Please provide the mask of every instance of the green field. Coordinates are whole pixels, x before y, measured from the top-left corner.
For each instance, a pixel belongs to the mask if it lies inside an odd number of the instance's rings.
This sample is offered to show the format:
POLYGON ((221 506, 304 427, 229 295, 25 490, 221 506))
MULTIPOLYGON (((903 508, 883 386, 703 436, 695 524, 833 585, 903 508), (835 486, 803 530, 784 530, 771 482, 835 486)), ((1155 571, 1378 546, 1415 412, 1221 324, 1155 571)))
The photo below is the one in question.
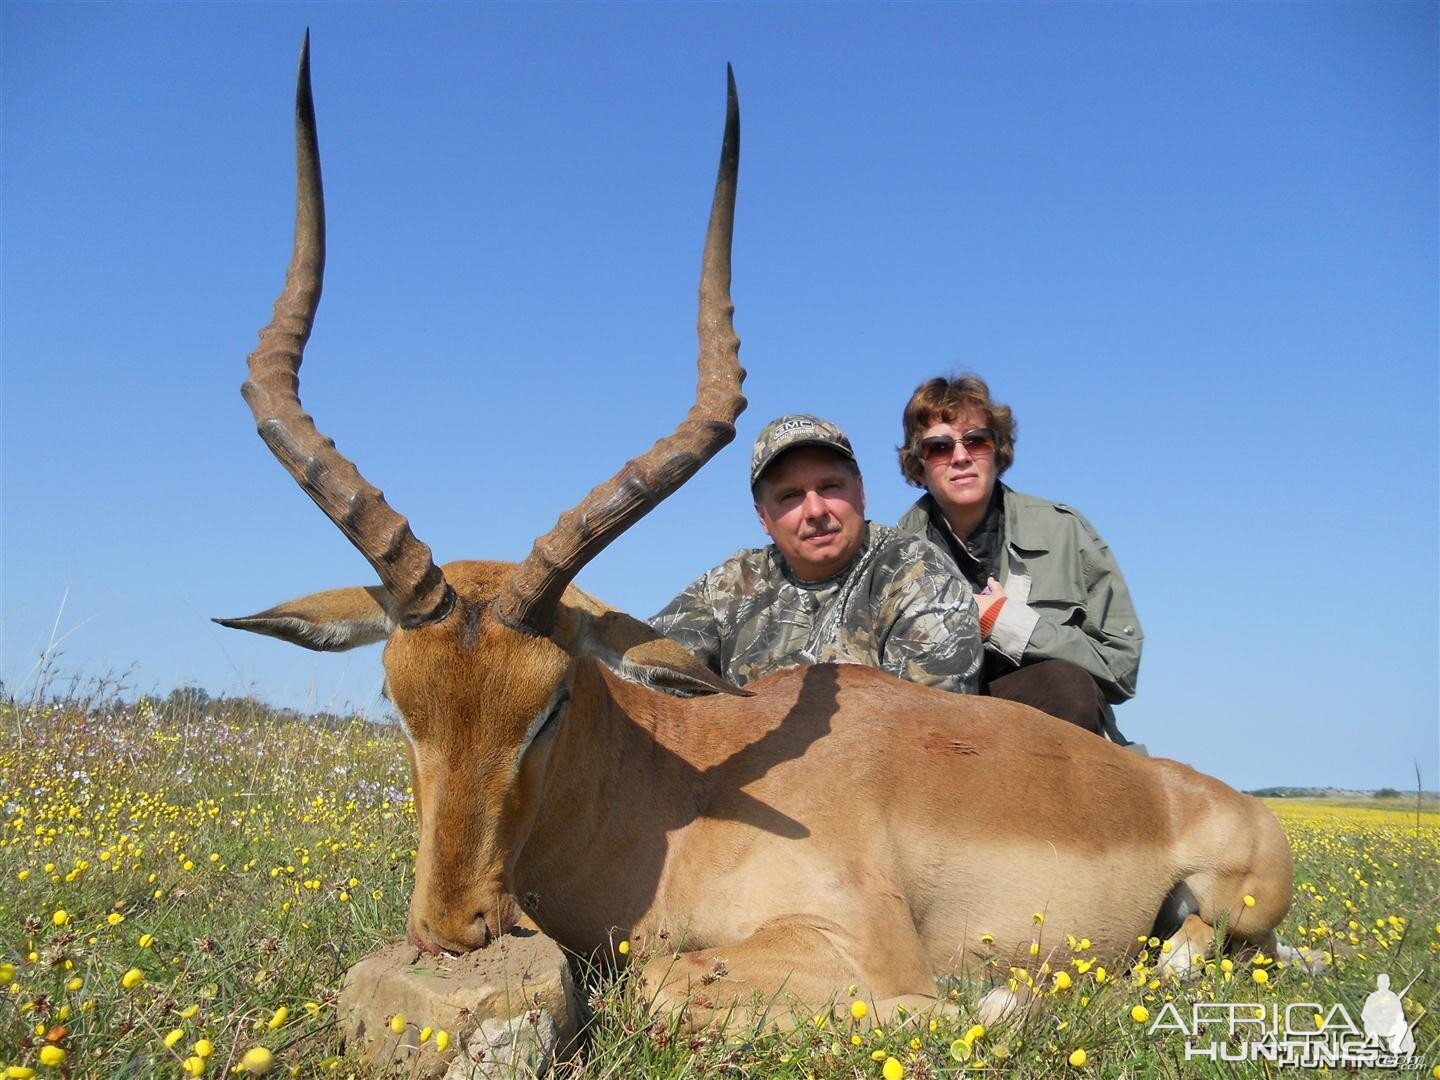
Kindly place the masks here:
MULTIPOLYGON (((141 1077, 228 1074, 256 1047, 271 1052, 274 1075, 365 1075, 340 1046, 334 1002, 346 968, 381 943, 403 935, 416 831, 399 731, 353 719, 285 717, 247 701, 213 701, 178 693, 166 702, 0 705, 0 1076, 141 1077)), ((1401 798, 1376 802, 1271 800, 1290 836, 1297 860, 1297 892, 1282 937, 1334 956, 1334 969, 1318 977, 1263 957, 1240 963, 1213 957, 1199 977, 1182 985, 1152 977, 1153 947, 1134 971, 1107 970, 1083 940, 1050 940, 1039 923, 1034 963, 995 975, 1033 983, 1046 1003, 1019 1026, 975 1034, 973 985, 953 988, 960 1016, 874 1032, 862 1022, 803 1022, 795 1032, 741 1038, 683 1032, 668 1019, 650 1017, 626 978, 594 979, 586 991, 592 1012, 584 1048, 560 1073, 581 1076, 922 1077, 960 1074, 1115 1077, 1273 1075, 1276 1067, 1185 1059, 1185 1035, 1153 1028, 1168 1004, 1188 1011, 1190 1002, 1343 1005, 1356 1020, 1380 973, 1390 974, 1397 992, 1416 978, 1404 1000, 1424 1075, 1440 1075, 1440 813, 1401 798)))

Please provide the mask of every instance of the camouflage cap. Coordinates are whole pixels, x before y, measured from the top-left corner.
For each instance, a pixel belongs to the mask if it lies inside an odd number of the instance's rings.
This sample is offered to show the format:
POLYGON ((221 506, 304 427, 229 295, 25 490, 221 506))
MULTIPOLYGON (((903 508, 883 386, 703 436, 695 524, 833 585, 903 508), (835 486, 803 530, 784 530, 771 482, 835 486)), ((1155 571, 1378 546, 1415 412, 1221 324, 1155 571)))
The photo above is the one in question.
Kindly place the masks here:
POLYGON ((800 446, 818 446, 828 448, 855 463, 855 458, 850 441, 839 427, 827 421, 809 414, 787 414, 767 424, 754 442, 750 475, 752 486, 781 454, 800 446))

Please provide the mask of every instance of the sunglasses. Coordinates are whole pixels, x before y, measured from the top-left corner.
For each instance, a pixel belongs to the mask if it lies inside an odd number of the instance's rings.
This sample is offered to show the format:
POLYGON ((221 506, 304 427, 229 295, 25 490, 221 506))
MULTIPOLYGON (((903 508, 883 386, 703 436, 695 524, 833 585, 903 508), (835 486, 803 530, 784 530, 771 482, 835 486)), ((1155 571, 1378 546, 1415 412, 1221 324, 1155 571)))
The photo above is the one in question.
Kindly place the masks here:
POLYGON ((947 435, 931 436, 919 440, 917 451, 920 457, 928 463, 952 458, 957 441, 964 448, 969 456, 974 457, 988 456, 994 453, 996 445, 996 432, 990 428, 975 428, 964 432, 957 438, 947 435))

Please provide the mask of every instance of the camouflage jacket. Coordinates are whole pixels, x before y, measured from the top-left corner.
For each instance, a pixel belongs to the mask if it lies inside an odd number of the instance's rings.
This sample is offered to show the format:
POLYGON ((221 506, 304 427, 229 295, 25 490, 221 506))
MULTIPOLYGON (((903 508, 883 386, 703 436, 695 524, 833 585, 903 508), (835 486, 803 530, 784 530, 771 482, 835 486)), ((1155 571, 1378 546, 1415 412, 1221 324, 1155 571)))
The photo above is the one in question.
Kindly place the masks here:
POLYGON ((775 546, 741 551, 700 577, 650 620, 653 626, 687 648, 713 670, 740 686, 776 670, 813 663, 848 662, 879 668, 904 679, 950 691, 973 694, 977 689, 982 654, 976 605, 968 583, 954 573, 945 556, 928 541, 871 522, 859 555, 844 572, 819 582, 802 582, 793 576, 775 546))

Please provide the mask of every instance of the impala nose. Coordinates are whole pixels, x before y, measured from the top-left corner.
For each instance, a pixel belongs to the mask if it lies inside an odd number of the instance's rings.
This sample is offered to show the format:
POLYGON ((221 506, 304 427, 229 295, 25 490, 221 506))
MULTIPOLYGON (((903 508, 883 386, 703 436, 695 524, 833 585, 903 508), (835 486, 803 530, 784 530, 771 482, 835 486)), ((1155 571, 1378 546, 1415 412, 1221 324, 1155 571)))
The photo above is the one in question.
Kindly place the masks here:
POLYGON ((432 955, 442 952, 463 953, 485 947, 496 935, 485 912, 478 912, 470 920, 456 919, 430 920, 423 916, 412 916, 407 927, 407 936, 410 942, 422 951, 432 955))

